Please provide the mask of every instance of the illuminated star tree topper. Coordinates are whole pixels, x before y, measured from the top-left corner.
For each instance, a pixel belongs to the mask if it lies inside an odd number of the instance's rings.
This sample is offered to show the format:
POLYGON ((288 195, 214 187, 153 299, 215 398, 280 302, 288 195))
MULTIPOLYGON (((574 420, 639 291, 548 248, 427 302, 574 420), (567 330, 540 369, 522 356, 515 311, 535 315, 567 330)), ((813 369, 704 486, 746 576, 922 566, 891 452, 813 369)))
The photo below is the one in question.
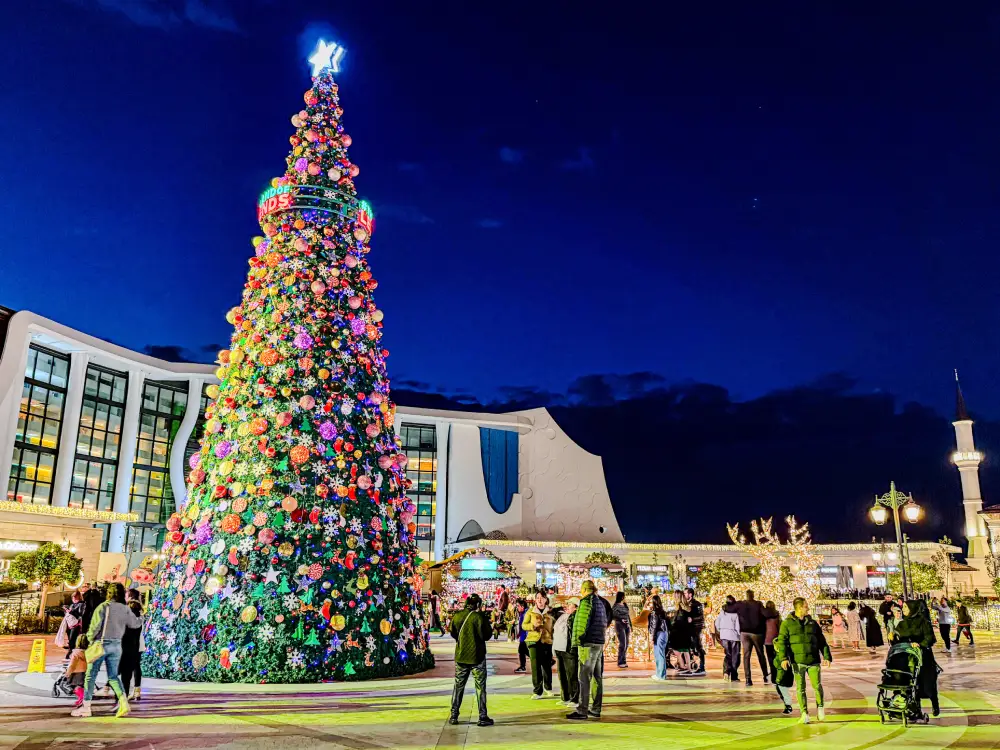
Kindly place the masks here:
POLYGON ((342 59, 345 52, 344 48, 333 42, 327 42, 321 39, 309 61, 312 65, 312 76, 315 77, 328 67, 335 73, 340 72, 339 64, 342 59))

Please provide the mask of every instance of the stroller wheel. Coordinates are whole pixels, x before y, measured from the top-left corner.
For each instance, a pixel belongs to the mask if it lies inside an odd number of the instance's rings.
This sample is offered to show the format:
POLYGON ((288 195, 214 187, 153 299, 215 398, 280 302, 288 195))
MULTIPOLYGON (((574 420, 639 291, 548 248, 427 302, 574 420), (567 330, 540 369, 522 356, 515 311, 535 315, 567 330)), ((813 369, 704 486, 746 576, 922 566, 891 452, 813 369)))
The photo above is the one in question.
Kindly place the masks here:
POLYGON ((55 698, 59 698, 61 693, 59 687, 58 683, 53 684, 52 691, 52 696, 55 698))

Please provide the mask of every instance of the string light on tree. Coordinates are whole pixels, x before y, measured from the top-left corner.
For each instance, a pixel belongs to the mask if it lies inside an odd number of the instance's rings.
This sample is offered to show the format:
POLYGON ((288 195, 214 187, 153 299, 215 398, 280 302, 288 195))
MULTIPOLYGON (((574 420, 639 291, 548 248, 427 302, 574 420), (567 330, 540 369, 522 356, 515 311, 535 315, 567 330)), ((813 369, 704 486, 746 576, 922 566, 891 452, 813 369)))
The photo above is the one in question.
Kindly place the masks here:
POLYGON ((201 450, 191 458, 186 505, 168 519, 164 555, 149 608, 150 636, 143 667, 153 676, 189 681, 248 682, 308 682, 393 676, 423 671, 433 665, 418 597, 415 504, 407 497, 406 458, 395 435, 395 406, 391 400, 382 338, 383 316, 372 300, 377 283, 366 259, 374 226, 372 207, 358 199, 354 183, 360 169, 347 156, 352 140, 343 128, 338 85, 333 78, 345 51, 338 44, 322 41, 310 59, 314 76, 302 109, 291 117, 294 132, 284 174, 273 179, 256 204, 262 235, 255 238, 241 303, 226 315, 233 328, 230 346, 219 353, 219 385, 210 387, 201 450))

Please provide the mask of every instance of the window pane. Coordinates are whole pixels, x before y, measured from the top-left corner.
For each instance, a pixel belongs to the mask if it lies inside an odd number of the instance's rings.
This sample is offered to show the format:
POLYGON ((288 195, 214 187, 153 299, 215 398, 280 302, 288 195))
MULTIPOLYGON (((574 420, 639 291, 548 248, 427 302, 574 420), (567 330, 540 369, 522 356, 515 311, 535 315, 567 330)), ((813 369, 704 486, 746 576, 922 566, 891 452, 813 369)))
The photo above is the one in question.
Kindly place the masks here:
POLYGON ((106 435, 104 458, 114 461, 118 459, 120 436, 112 433, 106 435))
POLYGON ((44 424, 42 443, 46 448, 56 448, 58 444, 59 431, 61 423, 53 420, 46 420, 44 424))
POLYGON ((45 409, 45 404, 48 393, 47 389, 40 386, 33 386, 31 392, 30 401, 28 405, 28 411, 33 414, 44 415, 45 409))
POLYGON ((34 378, 34 370, 36 365, 37 351, 33 348, 29 347, 25 370, 25 377, 30 378, 34 378))
POLYGON ((69 360, 61 357, 56 357, 54 360, 51 380, 52 384, 61 388, 66 388, 68 384, 69 360))
POLYGON ((122 428, 123 408, 118 406, 110 408, 108 416, 108 431, 116 433, 120 433, 122 428))
POLYGON ((41 441, 42 425, 43 420, 39 417, 35 416, 30 416, 27 421, 24 434, 24 441, 37 446, 41 441))
POLYGON ((126 399, 127 382, 125 377, 115 376, 111 399, 118 403, 124 403, 126 399))

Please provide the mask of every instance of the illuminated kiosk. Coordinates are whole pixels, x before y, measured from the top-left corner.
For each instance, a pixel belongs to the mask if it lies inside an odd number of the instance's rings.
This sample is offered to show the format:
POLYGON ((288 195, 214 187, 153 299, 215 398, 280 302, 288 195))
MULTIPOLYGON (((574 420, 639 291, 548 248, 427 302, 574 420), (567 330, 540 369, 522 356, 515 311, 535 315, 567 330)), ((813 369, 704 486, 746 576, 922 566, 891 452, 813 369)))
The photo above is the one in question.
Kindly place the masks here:
POLYGON ((464 597, 473 593, 478 594, 488 606, 493 606, 497 590, 502 584, 511 594, 522 583, 511 564, 501 559, 485 548, 474 548, 456 554, 430 568, 432 584, 439 578, 441 596, 446 607, 450 609, 461 608, 464 597))
POLYGON ((565 597, 571 597, 580 596, 580 589, 583 582, 587 580, 593 580, 599 594, 603 597, 613 597, 616 592, 624 589, 625 581, 625 569, 621 564, 605 563, 570 563, 559 565, 558 574, 561 579, 560 593, 565 597))

